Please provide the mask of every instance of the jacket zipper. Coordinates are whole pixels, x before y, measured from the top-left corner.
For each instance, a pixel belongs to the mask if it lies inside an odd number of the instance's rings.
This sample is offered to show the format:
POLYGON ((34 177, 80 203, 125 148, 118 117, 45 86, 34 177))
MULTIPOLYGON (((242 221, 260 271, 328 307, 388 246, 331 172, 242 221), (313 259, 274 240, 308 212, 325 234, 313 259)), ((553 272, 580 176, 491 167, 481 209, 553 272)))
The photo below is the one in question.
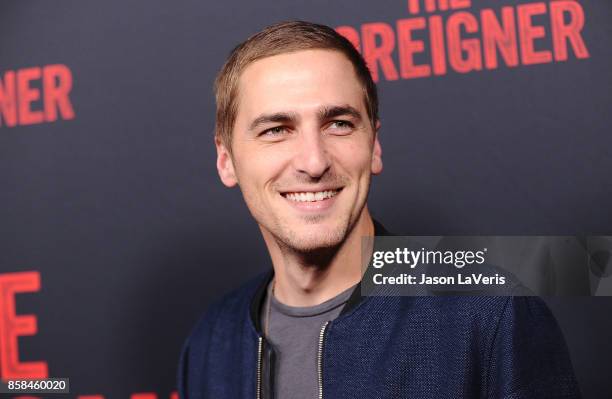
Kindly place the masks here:
POLYGON ((321 328, 319 336, 318 350, 317 357, 318 382, 318 398, 323 399, 323 385, 322 364, 323 348, 324 344, 325 332, 328 325, 331 322, 327 320, 321 328))
POLYGON ((258 356, 257 365, 256 388, 256 399, 262 399, 262 373, 263 351, 263 337, 260 336, 258 339, 258 356))

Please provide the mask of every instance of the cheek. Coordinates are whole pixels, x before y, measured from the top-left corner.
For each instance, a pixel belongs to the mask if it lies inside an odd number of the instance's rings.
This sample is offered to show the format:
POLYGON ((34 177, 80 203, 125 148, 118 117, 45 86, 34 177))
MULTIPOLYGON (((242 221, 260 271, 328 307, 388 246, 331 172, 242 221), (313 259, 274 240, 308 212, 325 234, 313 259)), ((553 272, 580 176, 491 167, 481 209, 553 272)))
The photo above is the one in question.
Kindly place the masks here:
POLYGON ((242 148, 236 156, 236 172, 238 183, 245 194, 251 198, 262 194, 279 175, 283 169, 284 162, 277 152, 273 151, 268 151, 264 148, 242 148))
POLYGON ((369 143, 366 143, 358 141, 345 141, 347 142, 338 143, 334 150, 335 157, 343 170, 353 176, 357 176, 370 171, 371 159, 371 149, 369 143))

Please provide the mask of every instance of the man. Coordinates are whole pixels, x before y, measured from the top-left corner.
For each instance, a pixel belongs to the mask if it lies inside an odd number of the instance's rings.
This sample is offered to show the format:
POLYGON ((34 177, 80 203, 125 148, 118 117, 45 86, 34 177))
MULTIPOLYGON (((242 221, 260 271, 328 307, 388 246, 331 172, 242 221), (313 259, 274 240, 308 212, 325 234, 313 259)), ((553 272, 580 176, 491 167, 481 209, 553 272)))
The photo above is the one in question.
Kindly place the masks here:
POLYGON ((179 373, 179 390, 182 398, 464 398, 573 398, 579 395, 563 339, 554 320, 541 301, 529 298, 495 297, 361 297, 361 237, 386 234, 382 226, 372 220, 366 202, 371 176, 382 172, 381 147, 377 137, 380 128, 376 89, 365 63, 353 46, 329 27, 303 22, 288 22, 267 27, 234 49, 221 71, 215 85, 217 106, 216 125, 217 169, 222 182, 229 187, 239 185, 248 208, 258 224, 271 257, 273 269, 212 306, 184 344, 179 373))

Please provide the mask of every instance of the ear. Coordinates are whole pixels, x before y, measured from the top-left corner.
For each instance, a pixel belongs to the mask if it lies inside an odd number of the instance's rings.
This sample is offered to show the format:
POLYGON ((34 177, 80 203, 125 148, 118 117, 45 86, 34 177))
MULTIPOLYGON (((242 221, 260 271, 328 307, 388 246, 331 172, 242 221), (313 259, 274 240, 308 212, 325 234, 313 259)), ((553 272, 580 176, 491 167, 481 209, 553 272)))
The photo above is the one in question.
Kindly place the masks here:
POLYGON ((229 151, 218 135, 215 135, 215 144, 217 152, 217 160, 216 164, 219 176, 223 184, 228 187, 234 187, 237 183, 237 179, 233 163, 233 160, 229 151))
POLYGON ((379 174, 383 171, 382 153, 382 149, 380 143, 378 139, 378 133, 381 125, 379 119, 376 123, 376 128, 374 134, 374 141, 372 150, 371 173, 375 175, 379 174))

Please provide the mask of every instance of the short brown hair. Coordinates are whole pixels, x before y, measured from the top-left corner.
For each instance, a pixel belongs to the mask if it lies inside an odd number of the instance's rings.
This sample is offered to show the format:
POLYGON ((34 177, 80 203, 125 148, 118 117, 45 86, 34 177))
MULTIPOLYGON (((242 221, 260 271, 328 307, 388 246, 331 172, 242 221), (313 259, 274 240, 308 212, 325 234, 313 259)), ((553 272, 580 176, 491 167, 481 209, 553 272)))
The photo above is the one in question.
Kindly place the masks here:
POLYGON ((215 133, 231 152, 232 131, 236 118, 238 109, 237 102, 239 77, 248 65, 260 59, 281 54, 310 49, 325 49, 338 51, 346 56, 353 65, 358 79, 363 87, 365 106, 374 130, 378 119, 378 99, 376 86, 363 58, 350 41, 328 26, 302 21, 288 21, 272 25, 255 34, 233 49, 218 75, 215 81, 216 113, 216 120, 215 133))

